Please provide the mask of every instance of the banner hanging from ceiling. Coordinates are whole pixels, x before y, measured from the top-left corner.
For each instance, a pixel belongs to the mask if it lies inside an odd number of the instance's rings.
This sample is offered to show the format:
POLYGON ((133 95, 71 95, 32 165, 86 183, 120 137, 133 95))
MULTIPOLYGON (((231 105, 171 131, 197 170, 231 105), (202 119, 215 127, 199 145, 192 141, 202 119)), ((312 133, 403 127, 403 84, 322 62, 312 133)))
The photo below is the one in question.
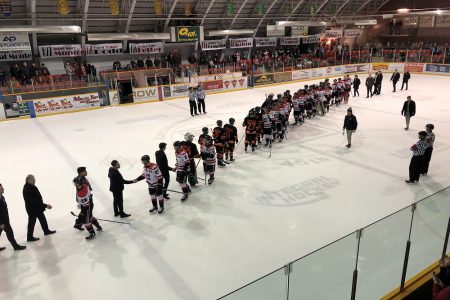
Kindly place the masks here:
POLYGON ((225 49, 226 47, 226 39, 223 39, 219 40, 205 40, 200 42, 201 49, 204 51, 212 50, 216 50, 225 49))
POLYGON ((279 41, 281 46, 296 46, 300 44, 300 38, 280 38, 279 41))
POLYGON ((339 38, 343 36, 343 30, 325 30, 325 37, 328 38, 339 38))
POLYGON ((298 37, 307 36, 308 34, 308 26, 304 25, 298 25, 296 26, 292 26, 291 29, 291 37, 298 37))
POLYGON ((283 26, 271 25, 267 25, 266 30, 266 36, 269 37, 281 36, 285 36, 285 27, 283 26))
POLYGON ((253 46, 253 39, 251 38, 239 38, 235 39, 229 39, 230 43, 230 48, 252 48, 253 46))
POLYGON ((81 56, 81 45, 77 44, 70 44, 68 45, 55 45, 43 46, 39 46, 39 53, 41 58, 63 57, 74 57, 81 56))
POLYGON ((31 50, 31 45, 29 39, 28 33, 0 33, 0 52, 6 52, 20 50, 31 50))
POLYGON ((119 0, 109 0, 109 3, 112 16, 113 15, 119 15, 120 11, 119 0))
POLYGON ((277 45, 277 38, 255 38, 255 46, 258 47, 273 47, 277 45))
POLYGON ((70 12, 70 8, 68 2, 68 0, 56 0, 56 4, 57 8, 56 9, 59 14, 66 15, 70 12))
POLYGON ((31 50, 16 50, 18 51, 0 52, 0 60, 1 62, 16 61, 29 61, 33 59, 32 53, 31 50))
POLYGON ((362 30, 356 29, 349 29, 344 31, 344 36, 347 37, 360 37, 362 33, 362 30))
POLYGON ((155 42, 153 43, 130 43, 129 46, 129 50, 130 54, 154 54, 163 53, 164 48, 162 42, 155 42))
POLYGON ((2 14, 6 17, 11 17, 12 13, 12 11, 11 0, 0 0, 0 6, 2 14))
POLYGON ((85 47, 85 52, 87 56, 111 55, 122 54, 123 50, 122 43, 106 43, 104 44, 86 44, 85 47))

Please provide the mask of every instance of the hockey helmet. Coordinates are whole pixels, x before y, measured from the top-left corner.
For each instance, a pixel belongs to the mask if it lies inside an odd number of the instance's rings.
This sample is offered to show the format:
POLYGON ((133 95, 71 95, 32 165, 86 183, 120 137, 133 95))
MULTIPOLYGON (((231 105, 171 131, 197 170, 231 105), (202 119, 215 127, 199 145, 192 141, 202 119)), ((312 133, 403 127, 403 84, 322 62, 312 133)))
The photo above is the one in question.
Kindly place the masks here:
POLYGON ((223 120, 217 120, 216 124, 218 125, 216 126, 222 127, 223 122, 221 121, 223 120))
POLYGON ((234 118, 231 118, 230 117, 229 122, 232 126, 235 122, 235 119, 234 118))
POLYGON ((182 143, 180 141, 176 141, 173 143, 173 147, 176 149, 181 148, 182 147, 182 143))
POLYGON ((426 137, 427 136, 427 132, 425 131, 421 131, 419 132, 418 133, 419 137, 426 137))
POLYGON ((281 99, 283 95, 281 94, 277 94, 277 99, 281 99))
POLYGON ((427 128, 431 130, 434 130, 434 125, 432 124, 427 124, 426 127, 427 128))
POLYGON ((256 108, 255 106, 255 111, 256 113, 260 113, 261 111, 261 107, 257 106, 256 108))
POLYGON ((212 143, 212 137, 208 135, 204 137, 204 144, 207 145, 211 145, 212 143))
POLYGON ((141 157, 141 161, 144 162, 150 162, 150 158, 149 155, 144 155, 141 157))
POLYGON ((202 129, 202 133, 204 134, 208 134, 208 128, 207 127, 203 127, 202 129))
POLYGON ((273 100, 274 96, 273 92, 272 94, 271 92, 267 97, 267 99, 272 100, 273 100))
POLYGON ((333 79, 334 82, 337 82, 337 79, 333 79))
POLYGON ((187 141, 192 142, 194 137, 195 136, 191 133, 189 132, 185 134, 184 137, 185 141, 187 141))

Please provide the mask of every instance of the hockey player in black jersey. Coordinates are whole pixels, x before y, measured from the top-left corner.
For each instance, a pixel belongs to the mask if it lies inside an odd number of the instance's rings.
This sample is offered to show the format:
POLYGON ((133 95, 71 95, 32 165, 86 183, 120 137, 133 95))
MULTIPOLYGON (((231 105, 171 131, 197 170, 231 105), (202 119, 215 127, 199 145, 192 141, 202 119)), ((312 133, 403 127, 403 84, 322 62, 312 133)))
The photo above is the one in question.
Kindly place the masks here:
POLYGON ((190 161, 190 168, 188 174, 188 180, 191 186, 195 186, 198 183, 195 159, 200 157, 197 147, 193 142, 194 135, 192 133, 188 132, 189 133, 186 133, 184 137, 185 141, 181 142, 183 150, 187 153, 190 161))
POLYGON ((223 124, 221 120, 216 121, 217 126, 213 129, 213 133, 214 145, 216 148, 217 156, 218 160, 218 164, 221 168, 226 166, 223 160, 224 156, 225 140, 224 131, 222 127, 223 124))
POLYGON ((209 133, 209 129, 207 127, 203 127, 202 129, 202 133, 199 137, 198 141, 199 147, 200 145, 200 148, 203 143, 204 139, 206 136, 210 136, 209 133))
POLYGON ((238 142, 237 128, 234 125, 235 121, 234 117, 229 119, 229 124, 226 124, 223 129, 224 129, 225 143, 226 147, 225 148, 225 158, 226 160, 230 159, 230 161, 235 161, 233 155, 235 147, 235 146, 238 142))
POLYGON ((246 127, 245 144, 245 150, 247 153, 248 145, 251 144, 252 150, 253 151, 255 151, 256 147, 256 137, 257 133, 256 129, 258 120, 257 120, 254 109, 251 109, 248 116, 244 119, 243 125, 241 126, 246 127))

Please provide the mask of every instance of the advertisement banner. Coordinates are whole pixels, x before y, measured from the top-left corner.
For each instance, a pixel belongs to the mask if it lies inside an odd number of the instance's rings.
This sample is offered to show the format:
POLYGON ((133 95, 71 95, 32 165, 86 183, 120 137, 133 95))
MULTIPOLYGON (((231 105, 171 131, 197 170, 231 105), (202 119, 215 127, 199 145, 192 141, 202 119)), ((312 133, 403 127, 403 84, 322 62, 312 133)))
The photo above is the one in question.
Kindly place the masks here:
POLYGON ((424 64, 420 63, 405 63, 404 71, 413 72, 423 72, 424 70, 424 64))
POLYGON ((372 63, 372 67, 371 70, 374 71, 388 71, 389 69, 389 63, 372 63))
POLYGON ((403 72, 404 70, 404 63, 372 63, 372 71, 380 71, 393 72, 396 70, 399 72, 403 72))
POLYGON ((215 81, 211 81, 199 82, 199 83, 203 88, 206 91, 213 91, 222 90, 223 88, 223 81, 221 80, 213 80, 215 81))
POLYGON ((311 74, 310 72, 312 78, 321 77, 322 77, 326 76, 327 72, 326 73, 327 69, 328 68, 315 68, 317 69, 312 69, 310 70, 311 74))
POLYGON ((0 61, 25 61, 32 60, 33 58, 31 50, 30 51, 26 51, 20 50, 19 51, 1 52, 0 53, 0 61))
POLYGON ((227 79, 223 81, 223 90, 229 90, 238 89, 247 88, 247 77, 241 77, 243 78, 235 79, 227 79))
POLYGON ((292 80, 298 80, 307 79, 311 77, 310 74, 309 70, 295 70, 297 71, 292 71, 292 80))
POLYGON ((198 26, 179 26, 177 27, 176 28, 176 41, 179 42, 186 42, 199 41, 200 39, 200 27, 198 26))
POLYGON ((49 98, 38 100, 33 100, 34 110, 35 108, 36 115, 42 115, 54 113, 71 111, 76 110, 93 107, 100 107, 100 99, 98 93, 88 93, 90 94, 76 95, 64 96, 49 98))
POLYGON ((109 95, 110 105, 118 105, 119 103, 119 99, 118 95, 117 90, 109 90, 109 95))
POLYGON ((263 75, 260 75, 254 76, 254 86, 259 86, 263 85, 270 84, 274 83, 274 78, 273 74, 267 74, 263 75))
POLYGON ((307 36, 308 34, 308 26, 306 25, 300 25, 296 26, 292 26, 291 29, 291 36, 294 37, 298 37, 307 36))
POLYGON ((157 43, 130 43, 129 45, 130 53, 133 54, 152 54, 161 53, 165 50, 164 49, 163 43, 159 42, 155 42, 157 43))
POLYGON ((389 65, 388 72, 394 72, 396 70, 399 72, 404 72, 404 63, 390 63, 389 65))
POLYGON ((426 64, 425 71, 426 72, 443 73, 450 73, 450 65, 432 64, 426 64))
POLYGON ((229 39, 230 43, 230 48, 249 48, 253 47, 253 39, 251 38, 240 38, 236 39, 229 39))
POLYGON ((339 38, 343 36, 343 30, 325 30, 325 37, 328 38, 339 38))
POLYGON ((290 46, 296 46, 300 44, 300 38, 280 38, 280 45, 285 46, 283 45, 290 46))
POLYGON ((163 47, 163 43, 161 42, 155 42, 153 43, 130 43, 129 46, 129 50, 130 54, 154 54, 163 53, 164 48, 163 47))
POLYGON ((21 50, 31 50, 31 46, 29 38, 28 33, 0 33, 0 52, 5 52, 21 50))
POLYGON ((343 66, 343 72, 346 73, 358 73, 369 72, 370 68, 370 65, 368 64, 356 64, 352 65, 347 65, 343 66))
POLYGON ((39 53, 41 58, 62 57, 74 57, 81 56, 81 45, 77 44, 72 44, 70 45, 55 45, 43 46, 39 46, 39 53))
POLYGON ((170 86, 163 86, 163 99, 172 97, 171 90, 170 86))
POLYGON ((347 37, 360 37, 362 33, 362 30, 356 29, 349 29, 344 31, 344 36, 347 37))
POLYGON ((292 81, 292 73, 290 72, 280 72, 278 73, 274 73, 273 75, 274 81, 275 83, 279 83, 283 82, 292 81))
POLYGON ((308 44, 315 43, 319 42, 322 36, 321 34, 317 34, 313 35, 310 35, 302 37, 301 37, 303 44, 308 44))
POLYGON ((266 30, 266 36, 269 37, 284 36, 285 34, 285 27, 283 26, 271 25, 267 25, 266 30))
POLYGON ((326 68, 326 72, 327 76, 330 75, 340 75, 344 73, 345 71, 344 66, 337 66, 333 67, 330 67, 326 68))
POLYGON ((154 100, 159 100, 159 97, 157 87, 146 87, 142 88, 133 88, 133 93, 132 91, 133 97, 133 102, 136 103, 149 101, 154 100))
POLYGON ((171 93, 172 97, 183 97, 188 95, 189 91, 189 87, 192 86, 188 83, 184 83, 186 84, 176 84, 171 86, 171 93))
POLYGON ((87 56, 111 55, 122 54, 123 52, 122 43, 107 43, 105 44, 86 44, 85 47, 85 51, 87 56))
POLYGON ((212 50, 216 50, 225 49, 226 47, 226 39, 223 39, 219 40, 205 40, 200 42, 201 49, 204 51, 212 50))
POLYGON ((255 38, 255 46, 258 47, 273 47, 277 45, 277 38, 255 38))

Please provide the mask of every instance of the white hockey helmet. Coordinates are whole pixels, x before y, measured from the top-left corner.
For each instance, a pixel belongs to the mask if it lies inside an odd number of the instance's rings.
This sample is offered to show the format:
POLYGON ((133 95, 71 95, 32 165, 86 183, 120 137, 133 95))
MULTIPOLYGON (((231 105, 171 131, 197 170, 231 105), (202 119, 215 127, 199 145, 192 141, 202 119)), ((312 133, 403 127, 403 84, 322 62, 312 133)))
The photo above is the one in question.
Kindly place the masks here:
POLYGON ((189 132, 185 134, 184 137, 185 141, 187 141, 192 142, 194 137, 195 136, 191 133, 189 132))

